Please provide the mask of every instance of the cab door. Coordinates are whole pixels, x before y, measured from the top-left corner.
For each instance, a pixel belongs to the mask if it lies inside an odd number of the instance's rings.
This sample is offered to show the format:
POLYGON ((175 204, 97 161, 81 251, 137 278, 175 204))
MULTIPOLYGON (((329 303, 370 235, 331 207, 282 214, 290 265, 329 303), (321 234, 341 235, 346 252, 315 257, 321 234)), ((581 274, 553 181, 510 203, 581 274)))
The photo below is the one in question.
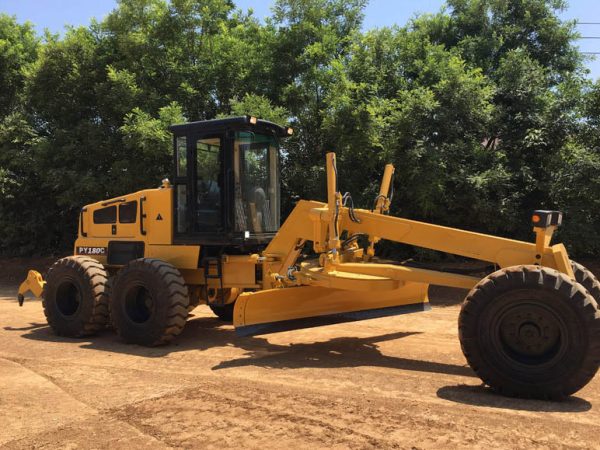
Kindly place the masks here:
POLYGON ((192 195, 192 204, 193 214, 192 233, 209 235, 223 232, 224 226, 223 206, 224 202, 223 150, 223 136, 218 134, 200 135, 194 137, 191 142, 191 154, 193 158, 192 195))
POLYGON ((195 133, 175 137, 175 147, 174 210, 175 222, 174 229, 176 241, 185 242, 215 242, 223 236, 226 221, 224 204, 225 200, 224 177, 223 169, 224 165, 224 133, 199 134, 195 133))
POLYGON ((174 188, 174 233, 176 237, 184 237, 190 235, 192 218, 190 206, 192 195, 192 181, 191 183, 192 174, 188 163, 191 159, 190 156, 191 150, 188 144, 188 136, 174 136, 175 158, 175 172, 173 180, 174 188))

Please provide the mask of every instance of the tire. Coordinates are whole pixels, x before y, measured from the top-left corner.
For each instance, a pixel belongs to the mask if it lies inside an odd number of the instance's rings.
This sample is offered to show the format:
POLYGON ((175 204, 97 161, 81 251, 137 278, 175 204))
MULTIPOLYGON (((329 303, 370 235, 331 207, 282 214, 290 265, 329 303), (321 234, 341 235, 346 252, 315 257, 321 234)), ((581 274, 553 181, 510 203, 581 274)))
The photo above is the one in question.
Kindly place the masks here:
POLYGON ((576 281, 582 285, 589 292, 600 306, 600 283, 593 273, 586 268, 582 265, 572 260, 571 263, 574 273, 576 281))
POLYGON ((122 268, 115 277, 113 293, 111 300, 111 313, 113 324, 118 334, 125 342, 147 346, 155 346, 168 343, 181 333, 186 323, 189 303, 188 289, 180 273, 172 264, 156 259, 142 259, 132 261, 122 268))
POLYGON ((600 313, 596 302, 583 286, 555 270, 536 266, 516 266, 497 271, 481 280, 468 294, 462 306, 459 318, 459 334, 462 350, 469 364, 484 382, 503 395, 542 399, 561 399, 578 391, 592 379, 597 371, 600 360, 600 313))
POLYGON ((83 256, 73 256, 58 260, 52 265, 47 274, 45 287, 42 301, 44 313, 51 328, 58 336, 79 337, 92 335, 105 328, 108 321, 109 313, 108 305, 109 291, 107 280, 107 272, 99 262, 91 258, 83 256))
POLYGON ((227 322, 233 322, 233 313, 235 302, 227 304, 223 305, 208 304, 209 307, 216 316, 221 320, 227 322))

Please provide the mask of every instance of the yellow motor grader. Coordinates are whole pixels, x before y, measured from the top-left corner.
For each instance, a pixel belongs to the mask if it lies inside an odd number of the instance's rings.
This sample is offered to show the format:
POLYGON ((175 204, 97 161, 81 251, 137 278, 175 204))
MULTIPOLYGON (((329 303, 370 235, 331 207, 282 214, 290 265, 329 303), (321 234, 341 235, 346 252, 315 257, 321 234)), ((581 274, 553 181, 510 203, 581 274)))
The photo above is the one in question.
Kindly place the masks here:
POLYGON ((560 398, 578 391, 594 377, 600 361, 600 283, 585 267, 571 261, 563 244, 551 244, 552 235, 563 219, 557 211, 535 211, 532 216, 535 242, 530 243, 388 216, 393 165, 386 165, 380 189, 372 210, 354 208, 350 197, 339 192, 335 154, 326 155, 327 202, 301 200, 280 227, 280 140, 292 134, 292 130, 254 117, 246 116, 173 125, 174 167, 172 181, 164 180, 159 188, 144 190, 82 207, 74 255, 59 260, 50 268, 45 278, 32 270, 18 291, 20 304, 28 290, 41 297, 49 326, 60 336, 84 337, 105 328, 109 320, 125 342, 151 346, 167 343, 183 331, 190 309, 205 303, 223 320, 230 320, 240 335, 260 334, 328 323, 380 317, 429 309, 428 292, 429 284, 470 289, 461 309, 458 326, 461 346, 468 363, 485 383, 503 394, 541 398, 560 398), (376 258, 374 244, 383 239, 494 263, 498 270, 482 278, 409 266, 376 258))

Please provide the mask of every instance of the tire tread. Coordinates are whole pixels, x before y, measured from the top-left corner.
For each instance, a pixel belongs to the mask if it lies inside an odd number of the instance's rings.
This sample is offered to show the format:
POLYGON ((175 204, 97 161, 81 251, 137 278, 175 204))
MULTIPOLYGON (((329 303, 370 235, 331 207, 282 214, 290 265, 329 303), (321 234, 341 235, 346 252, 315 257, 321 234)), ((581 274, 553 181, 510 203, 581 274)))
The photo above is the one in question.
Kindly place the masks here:
POLYGON ((92 311, 80 330, 74 333, 65 333, 57 317, 51 312, 44 292, 42 299, 43 311, 50 326, 58 335, 68 335, 72 337, 82 337, 92 335, 105 328, 108 318, 108 304, 109 300, 108 275, 103 266, 97 261, 91 258, 83 256, 71 256, 60 259, 53 264, 48 271, 46 278, 48 282, 52 282, 56 272, 60 272, 61 268, 68 268, 76 271, 90 289, 93 298, 92 311))
MULTIPOLYGON (((156 346, 166 344, 172 341, 176 336, 180 334, 185 326, 188 315, 187 307, 189 303, 188 289, 184 279, 180 273, 174 266, 167 262, 159 259, 151 258, 141 258, 132 261, 117 273, 114 282, 114 286, 118 287, 122 279, 127 276, 130 270, 136 269, 149 270, 153 272, 155 276, 161 280, 162 284, 167 291, 166 298, 161 300, 167 302, 168 307, 163 328, 160 331, 160 336, 156 339, 150 342, 144 342, 143 345, 152 346, 156 346)), ((117 332, 123 339, 128 340, 126 330, 120 329, 116 322, 114 325, 117 332)))
MULTIPOLYGON (((600 288, 600 282, 588 283, 593 289, 572 280, 564 274, 541 266, 511 266, 500 270, 483 279, 470 291, 462 305, 458 325, 461 348, 470 366, 485 383, 504 395, 530 398, 559 399, 568 396, 585 386, 597 372, 600 361, 600 315, 597 302, 591 294, 596 287, 600 288), (507 383, 505 379, 495 374, 494 370, 485 360, 477 341, 477 333, 478 313, 497 296, 521 287, 551 290, 562 294, 586 324, 589 343, 588 349, 580 368, 574 374, 567 384, 556 384, 546 389, 524 390, 522 385, 507 383)), ((588 274, 585 279, 590 279, 588 274)))

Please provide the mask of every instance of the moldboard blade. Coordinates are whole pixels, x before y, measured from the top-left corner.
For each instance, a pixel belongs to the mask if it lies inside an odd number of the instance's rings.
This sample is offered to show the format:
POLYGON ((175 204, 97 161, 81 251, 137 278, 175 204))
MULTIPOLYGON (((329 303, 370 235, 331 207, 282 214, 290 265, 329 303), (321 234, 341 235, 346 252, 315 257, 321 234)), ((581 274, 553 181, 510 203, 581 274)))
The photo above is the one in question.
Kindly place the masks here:
POLYGON ((238 335, 245 336, 271 333, 296 329, 313 327, 396 315, 429 310, 430 306, 427 297, 428 285, 421 283, 408 283, 396 290, 373 293, 349 291, 310 286, 268 290, 242 294, 237 300, 234 311, 234 324, 238 335))

